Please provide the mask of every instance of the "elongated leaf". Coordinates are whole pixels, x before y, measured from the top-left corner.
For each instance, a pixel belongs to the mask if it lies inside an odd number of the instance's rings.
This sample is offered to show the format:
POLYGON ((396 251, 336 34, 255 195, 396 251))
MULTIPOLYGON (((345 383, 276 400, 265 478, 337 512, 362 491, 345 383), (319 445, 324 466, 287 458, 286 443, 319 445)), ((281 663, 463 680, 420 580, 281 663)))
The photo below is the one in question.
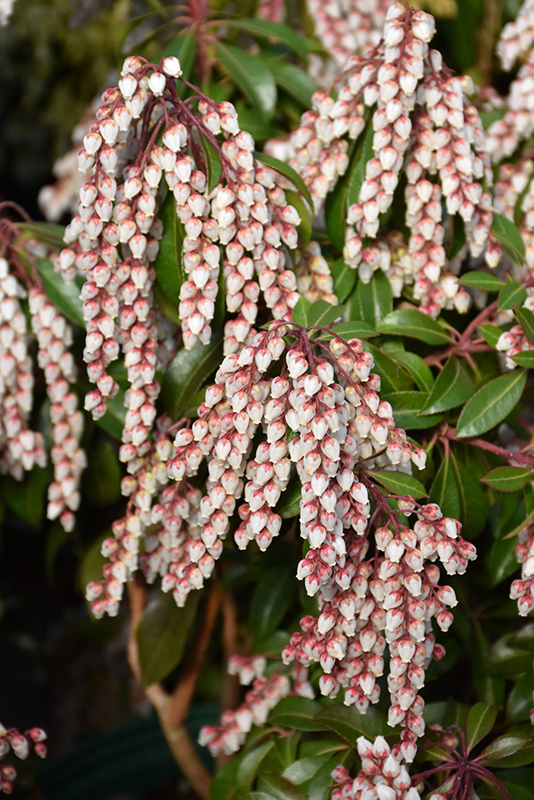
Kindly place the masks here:
POLYGON ((203 132, 199 130, 200 141, 204 155, 206 164, 206 169, 208 181, 208 191, 211 192, 219 182, 222 174, 222 165, 218 154, 213 144, 203 132))
POLYGON ((494 212, 493 219, 492 233, 499 242, 505 251, 515 263, 521 266, 525 263, 525 245, 521 235, 515 224, 502 215, 494 212))
POLYGON ((332 758, 318 770, 311 780, 307 792, 307 800, 327 800, 331 797, 332 785, 333 784, 332 773, 335 768, 343 762, 343 753, 332 758))
POLYGON ((499 310, 507 310, 523 303, 527 296, 527 292, 524 286, 512 277, 508 276, 507 282, 503 289, 500 291, 498 304, 499 310))
POLYGON ((480 482, 481 465, 470 458, 471 453, 468 448, 463 448, 457 458, 457 447, 450 451, 451 463, 454 471, 461 507, 461 519, 464 527, 464 531, 471 538, 477 535, 484 528, 488 515, 488 504, 485 493, 480 482))
POLYGON ((348 182, 347 201, 348 208, 355 203, 358 203, 361 187, 365 179, 366 167, 368 161, 374 157, 373 144, 374 130, 372 125, 368 125, 365 135, 360 141, 358 149, 351 165, 348 182))
POLYGON ((82 278, 78 277, 71 283, 66 283, 61 274, 55 271, 53 265, 47 260, 39 258, 36 261, 37 269, 42 279, 44 289, 49 299, 58 309, 62 314, 81 328, 85 328, 85 323, 83 315, 83 304, 80 298, 81 287, 84 282, 82 278))
POLYGON ((103 417, 96 420, 96 424, 114 438, 120 441, 122 437, 122 432, 125 426, 126 413, 126 409, 124 405, 125 390, 121 388, 115 397, 107 400, 106 405, 107 410, 103 417))
POLYGON ((502 540, 494 543, 491 547, 488 558, 487 567, 492 587, 499 585, 518 570, 518 562, 515 552, 515 548, 517 543, 516 539, 502 540))
POLYGON ((250 607, 250 621, 251 629, 254 633, 255 642, 259 642, 265 639, 275 632, 286 612, 295 587, 295 565, 287 563, 265 571, 264 576, 254 590, 250 607))
POLYGON ((163 235, 160 241, 158 253, 154 266, 159 284, 171 302, 177 306, 179 302, 180 289, 183 281, 182 263, 183 253, 183 238, 182 227, 176 213, 176 203, 173 195, 169 192, 161 210, 160 215, 163 225, 163 235))
POLYGON ((462 276, 459 280, 460 285, 474 288, 485 291, 500 291, 505 285, 501 280, 491 273, 479 272, 471 272, 462 276))
POLYGON ((265 122, 270 121, 276 107, 277 97, 277 91, 274 77, 265 59, 260 55, 252 54, 242 49, 229 44, 224 44, 219 41, 216 45, 216 52, 222 66, 227 70, 237 87, 241 89, 251 102, 261 119, 265 122))
POLYGON ((334 705, 324 709, 316 716, 315 721, 343 737, 353 748, 357 738, 362 735, 373 739, 379 735, 383 735, 387 730, 387 724, 383 715, 371 709, 363 716, 354 706, 334 705))
POLYGON ((222 337, 214 333, 210 344, 204 346, 200 341, 195 344, 191 350, 181 349, 174 358, 164 376, 162 384, 162 400, 169 414, 176 420, 180 418, 184 410, 188 408, 191 398, 214 372, 220 363, 222 356, 222 337))
POLYGON ((456 519, 459 518, 461 510, 460 503, 460 495, 450 456, 443 459, 436 475, 430 491, 430 501, 438 504, 445 515, 456 519))
POLYGON ((450 342, 450 335, 434 320, 416 309, 399 309, 387 315, 380 323, 376 329, 381 333, 405 336, 417 339, 431 345, 443 345, 450 342))
POLYGON ((534 344, 534 314, 527 308, 518 307, 514 309, 514 313, 519 323, 520 323, 527 338, 530 343, 534 344))
POLYGON ((423 414, 422 409, 427 399, 427 394, 416 391, 406 391, 385 394, 384 399, 391 403, 396 426, 403 428, 405 430, 415 430, 427 428, 439 423, 444 418, 444 414, 423 414))
POLYGON ((271 712, 269 716, 269 723, 273 725, 305 731, 324 731, 326 726, 314 721, 316 716, 321 710, 321 706, 315 701, 310 699, 297 696, 290 696, 282 699, 271 712))
MULTIPOLYGON (((525 747, 530 741, 522 737, 510 736, 502 736, 490 743, 483 751, 477 760, 480 763, 498 767, 503 765, 503 760, 517 753, 525 747)), ((523 764, 514 763, 513 766, 520 766, 523 764)))
POLYGON ((325 300, 319 300, 311 305, 308 310, 307 317, 307 323, 309 327, 314 326, 328 326, 343 315, 344 306, 333 306, 325 300))
POLYGON ((422 483, 415 478, 402 472, 388 471, 370 471, 368 475, 396 495, 409 495, 415 499, 428 496, 422 483))
POLYGON ((295 65, 277 58, 269 60, 269 65, 274 75, 277 85, 305 108, 311 107, 311 98, 317 87, 313 79, 305 72, 295 65))
POLYGON ((414 380, 419 389, 426 394, 431 391, 434 385, 434 377, 430 368, 420 356, 414 353, 403 350, 391 351, 393 358, 398 362, 407 370, 414 380))
POLYGON ((331 757, 327 754, 322 755, 317 755, 313 757, 305 757, 297 760, 293 763, 284 771, 282 776, 296 785, 300 785, 311 779, 318 771, 331 757))
POLYGON ((482 479, 484 483, 499 491, 508 492, 516 491, 522 488, 533 478, 533 473, 531 469, 511 466, 502 466, 494 469, 490 472, 482 479))
POLYGON ((352 306, 353 313, 351 316, 366 321, 377 330, 380 331, 379 325, 383 319, 390 315, 393 305, 393 297, 390 282, 384 273, 380 269, 372 277, 369 283, 358 282, 352 306))
POLYGON ((237 774, 237 785, 239 790, 245 792, 249 790, 259 769, 262 762, 271 749, 274 747, 275 741, 271 740, 247 753, 240 762, 237 774))
POLYGON ((259 38, 274 39, 285 44, 303 59, 305 60, 310 50, 305 39, 301 36, 289 26, 284 23, 260 19, 246 18, 228 19, 226 18, 224 22, 225 27, 231 27, 243 30, 259 38))
POLYGON ((325 203, 325 218, 326 230, 331 242, 341 254, 344 248, 347 228, 346 217, 346 200, 348 188, 348 172, 345 175, 336 181, 335 186, 327 195, 325 203))
POLYGON ((532 697, 534 689, 534 676, 531 674, 526 674, 519 679, 510 693, 508 699, 506 709, 506 717, 508 722, 520 722, 529 721, 530 711, 532 707, 532 697))
POLYGON ((60 250, 65 246, 64 235, 65 230, 63 226, 46 222, 20 222, 15 225, 23 234, 27 234, 31 237, 34 237, 44 244, 48 245, 55 250, 60 250))
POLYGON ((484 386, 466 403, 460 417, 456 433, 457 438, 474 437, 494 428, 510 413, 520 400, 525 385, 527 374, 526 370, 515 370, 517 371, 500 376, 484 386))
POLYGON ((453 356, 448 360, 438 377, 431 393, 422 409, 423 413, 436 413, 454 408, 466 402, 475 390, 475 386, 469 375, 457 357, 453 356))
POLYGON ((172 595, 159 592, 148 605, 142 617, 136 632, 143 685, 148 686, 163 680, 179 663, 182 659, 189 630, 195 618, 200 592, 192 592, 183 608, 178 608, 172 595))
POLYGON ((341 257, 329 266, 334 282, 334 291, 340 303, 344 302, 351 293, 356 283, 358 275, 357 270, 345 263, 344 259, 341 257))
POLYGON ((283 493, 274 511, 283 519, 292 518, 300 513, 300 506, 302 491, 300 480, 295 483, 290 485, 283 493))
POLYGON ((468 715, 466 728, 468 753, 491 732, 497 716, 497 709, 482 703, 478 703, 471 708, 468 715))
POLYGON ((373 355, 374 363, 374 369, 379 375, 381 379, 381 387, 384 394, 389 394, 393 392, 399 392, 407 390, 413 387, 413 382, 407 371, 396 361, 384 352, 370 343, 366 343, 366 349, 373 355))
MULTIPOLYGON (((334 325, 331 329, 333 333, 347 341, 355 338, 358 339, 372 338, 378 335, 368 323, 361 321, 353 321, 349 322, 345 322, 334 325)), ((333 338, 331 334, 325 333, 321 338, 329 339, 333 338)))
POLYGON ((512 675, 532 671, 533 665, 533 655, 532 651, 515 647, 511 642, 514 636, 513 633, 500 638, 492 647, 487 657, 484 662, 483 668, 485 672, 491 675, 512 675))
POLYGON ((292 311, 292 321, 304 327, 307 327, 308 312, 311 307, 312 303, 308 299, 304 297, 300 297, 292 311))
POLYGON ((254 154, 254 158, 284 176, 287 180, 293 184, 308 203, 311 209, 313 207, 313 201, 308 188, 298 173, 291 167, 278 159, 264 153, 260 153, 256 151, 254 154))
POLYGON ((480 332, 484 338, 491 346, 495 348, 499 339, 503 332, 502 329, 497 326, 493 325, 482 325, 478 327, 480 332))
POLYGON ((282 777, 273 773, 268 773, 262 772, 259 783, 259 788, 268 790, 269 794, 278 800, 306 800, 306 795, 304 791, 294 784, 282 777))
POLYGON ((520 366, 530 369, 534 368, 534 349, 529 351, 525 351, 518 354, 512 356, 513 360, 520 366))

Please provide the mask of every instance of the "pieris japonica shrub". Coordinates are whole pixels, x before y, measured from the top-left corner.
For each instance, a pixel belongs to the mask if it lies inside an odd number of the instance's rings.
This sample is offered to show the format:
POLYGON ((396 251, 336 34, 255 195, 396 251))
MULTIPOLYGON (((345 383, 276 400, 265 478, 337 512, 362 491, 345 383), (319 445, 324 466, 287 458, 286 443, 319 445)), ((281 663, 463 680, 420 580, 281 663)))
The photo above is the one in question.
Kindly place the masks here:
MULTIPOLYGON (((503 797, 523 800, 531 791, 534 628, 527 618, 534 606, 534 523, 532 366, 534 362, 534 126, 533 83, 534 7, 528 0, 500 32, 494 7, 478 53, 473 24, 471 78, 451 69, 466 59, 449 35, 457 9, 453 4, 418 7, 380 0, 309 2, 299 12, 281 2, 261 3, 249 13, 192 2, 179 9, 162 4, 141 20, 142 35, 126 40, 117 74, 87 111, 73 138, 73 150, 56 165, 58 180, 39 195, 44 216, 57 222, 70 212, 66 225, 33 222, 7 197, 0 210, 0 464, 9 492, 48 465, 47 524, 70 541, 91 514, 91 545, 84 560, 87 612, 97 619, 114 616, 129 633, 127 652, 133 680, 143 687, 180 768, 199 798, 401 800, 503 797), (108 457, 121 472, 121 500, 109 522, 84 503, 94 440, 106 442, 108 457), (214 696, 220 704, 220 723, 202 727, 198 743, 215 757, 209 772, 185 728, 190 704, 214 696), (210 697, 195 688, 208 668, 218 676, 210 697)), ((1 729, 2 755, 45 754, 42 729, 1 729)), ((8 761, 0 770, 2 791, 11 791, 15 770, 8 761)), ((13 3, 0 4, 0 21, 8 25, 13 3)))

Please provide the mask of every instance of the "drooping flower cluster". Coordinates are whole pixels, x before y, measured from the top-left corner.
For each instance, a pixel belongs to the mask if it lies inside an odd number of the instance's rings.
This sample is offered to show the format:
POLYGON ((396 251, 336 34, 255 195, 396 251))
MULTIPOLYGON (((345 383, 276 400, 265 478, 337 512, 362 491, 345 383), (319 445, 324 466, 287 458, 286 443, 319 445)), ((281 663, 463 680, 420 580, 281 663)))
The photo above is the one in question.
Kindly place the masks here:
POLYGON ((421 301, 421 310, 435 316, 444 307, 467 311, 470 296, 459 285, 446 260, 445 224, 442 218, 442 197, 446 202, 448 217, 460 216, 471 257, 479 257, 489 245, 488 259, 500 252, 489 239, 491 220, 491 200, 484 187, 491 184, 492 176, 478 113, 465 97, 471 82, 453 76, 442 63, 440 54, 427 48, 434 31, 434 20, 428 15, 395 2, 388 10, 381 43, 366 56, 351 56, 342 77, 345 82, 335 99, 325 90, 313 96, 313 111, 304 113, 300 126, 290 135, 286 157, 307 183, 314 199, 316 212, 349 165, 349 140, 359 139, 357 158, 365 162, 365 174, 357 199, 348 209, 346 242, 344 252, 345 262, 358 269, 361 280, 368 282, 376 269, 382 269, 390 279, 396 297, 405 283, 414 284, 414 296, 421 301), (411 233, 407 246, 400 247, 394 233, 394 247, 380 231, 380 217, 390 210, 403 167, 408 180, 405 190, 406 224, 411 233))
POLYGON ((298 666, 293 668, 290 675, 277 671, 265 678, 266 659, 259 656, 235 656, 230 659, 227 672, 239 675, 239 681, 243 686, 251 685, 251 689, 246 693, 244 701, 237 709, 224 711, 221 716, 220 725, 205 726, 200 730, 199 741, 200 745, 207 745, 213 756, 223 753, 228 755, 238 751, 243 744, 253 725, 264 725, 269 713, 283 697, 294 695, 305 697, 313 697, 313 690, 307 679, 307 671, 298 666))
MULTIPOLYGON (((37 728, 33 728, 22 734, 15 728, 6 729, 0 724, 0 760, 3 760, 7 754, 11 751, 21 760, 25 760, 28 756, 33 744, 33 750, 39 757, 44 758, 48 752, 44 743, 47 737, 45 732, 41 729, 37 728)), ((0 764, 0 792, 10 795, 14 787, 14 782, 17 776, 17 772, 13 766, 0 764)))
POLYGON ((334 570, 330 580, 321 587, 319 597, 319 616, 301 619, 302 632, 293 634, 282 655, 286 664, 296 660, 306 667, 315 661, 320 664, 324 673, 320 680, 320 691, 333 699, 343 687, 345 705, 355 705, 362 714, 379 699, 380 689, 376 680, 384 673, 384 651, 389 648, 388 686, 391 702, 388 721, 391 726, 402 725, 401 752, 406 761, 412 761, 416 751, 415 741, 424 733, 423 700, 418 692, 424 684, 426 669, 433 658, 439 660, 444 654, 443 646, 437 644, 432 629, 432 619, 446 632, 453 619, 448 607, 456 605, 455 592, 448 586, 439 587, 440 571, 433 561, 440 560, 448 574, 463 573, 476 554, 475 548, 459 536, 461 525, 456 520, 444 518, 437 505, 416 506, 415 502, 400 501, 401 513, 418 515, 412 530, 399 523, 376 488, 369 483, 370 498, 385 523, 374 531, 375 553, 368 557, 370 543, 367 523, 370 507, 367 487, 354 480, 350 497, 360 505, 360 518, 351 532, 345 531, 344 541, 346 554, 334 570))
MULTIPOLYGON (((507 331, 502 333, 495 347, 506 354, 506 367, 512 369, 517 366, 517 362, 513 360, 512 356, 518 355, 521 353, 534 350, 534 345, 528 338, 521 324, 515 324, 507 331)), ((534 295, 529 295, 521 306, 529 311, 534 312, 534 295)))
POLYGON ((329 265, 321 252, 320 245, 316 242, 310 242, 296 265, 296 273, 297 287, 299 294, 313 303, 323 299, 333 305, 338 305, 338 300, 334 292, 333 281, 329 265))
POLYGON ((332 777, 337 785, 332 792, 332 800, 391 800, 419 800, 420 796, 416 788, 411 786, 411 780, 406 768, 401 762, 398 753, 392 752, 387 742, 382 736, 378 736, 372 743, 361 736, 357 741, 358 752, 362 760, 362 767, 355 779, 351 778, 348 771, 345 767, 338 767, 332 772, 332 777))
POLYGON ((13 8, 15 0, 0 0, 0 26, 7 26, 10 18, 13 12, 13 8))

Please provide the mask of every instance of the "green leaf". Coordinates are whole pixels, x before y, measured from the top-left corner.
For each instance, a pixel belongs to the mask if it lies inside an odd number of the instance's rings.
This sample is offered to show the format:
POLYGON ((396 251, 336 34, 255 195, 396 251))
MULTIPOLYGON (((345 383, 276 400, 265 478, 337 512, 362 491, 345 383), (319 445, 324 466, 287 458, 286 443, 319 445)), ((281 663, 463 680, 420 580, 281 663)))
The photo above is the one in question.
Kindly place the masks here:
POLYGON ((530 343, 534 344, 534 316, 533 312, 526 308, 518 307, 514 309, 514 313, 519 323, 520 323, 527 338, 530 343))
POLYGON ((532 671, 533 667, 533 652, 513 646, 511 641, 515 635, 512 633, 500 638, 492 647, 486 659, 485 659, 483 668, 486 673, 492 675, 512 675, 532 671))
POLYGON ((183 608, 178 608, 171 593, 165 594, 159 591, 146 607, 136 632, 142 681, 144 686, 149 686, 162 680, 179 664, 183 656, 188 634, 196 616, 200 592, 191 592, 183 608))
POLYGON ((271 740, 247 753, 241 761, 238 768, 237 775, 237 786, 239 791, 248 791, 251 786, 263 760, 269 752, 274 747, 275 741, 271 740))
POLYGON ((391 471, 370 471, 369 476, 396 495, 408 495, 416 499, 428 496, 422 483, 406 473, 391 471))
POLYGON ((501 214, 493 213, 493 220, 492 233, 499 242, 504 250, 517 265, 522 266, 525 262, 525 257, 526 251, 523 239, 515 224, 501 214))
POLYGON ((445 457, 442 462, 437 472, 430 491, 430 502, 438 503, 444 515, 456 519, 460 517, 461 510, 460 503, 460 495, 454 471, 450 457, 445 457))
POLYGON ((532 697, 534 689, 534 676, 531 674, 526 674, 519 679, 510 693, 508 699, 506 710, 507 721, 512 722, 525 722, 529 721, 530 713, 532 706, 532 697))
POLYGON ((95 421, 96 425, 114 438, 120 441, 122 437, 122 432, 125 426, 126 410, 124 403, 125 392, 121 387, 115 397, 106 399, 106 412, 104 416, 95 421))
POLYGON ((410 376, 404 368, 394 359, 371 343, 366 343, 366 349, 373 355, 374 363, 374 369, 381 379, 381 389, 384 394, 389 394, 393 392, 401 392, 411 388, 413 384, 410 376))
POLYGON ((511 357, 520 366, 530 369, 534 368, 534 350, 529 351, 525 351, 511 357))
POLYGON ((260 789, 266 788, 271 795, 278 800, 306 800, 306 795, 304 791, 294 784, 282 777, 275 774, 262 772, 259 784, 260 789))
POLYGON ((516 305, 521 305, 527 297, 527 292, 524 286, 512 277, 508 276, 506 285, 504 287, 500 292, 499 297, 498 307, 500 311, 511 309, 516 305))
MULTIPOLYGON (((519 758, 510 763, 510 757, 518 753, 530 743, 530 740, 521 737, 511 736, 502 736, 492 742, 487 746, 476 760, 480 763, 496 767, 501 767, 507 764, 510 766, 522 766, 526 763, 529 763, 529 759, 525 761, 519 758)), ((527 755, 532 759, 532 752, 527 755)))
POLYGON ((499 491, 506 492, 511 492, 516 491, 524 487, 533 476, 532 469, 510 466, 498 467, 489 472, 482 480, 486 484, 499 491))
POLYGON ((429 397, 422 409, 424 413, 435 413, 448 410, 463 404, 472 396, 475 390, 475 386, 460 360, 452 355, 440 373, 429 397))
POLYGON ((368 125, 367 129, 363 138, 361 139, 350 169, 348 181, 347 202, 347 208, 357 202, 358 204, 361 187, 365 179, 366 169, 367 162, 374 157, 373 142, 374 130, 372 125, 368 125))
POLYGON ((176 214, 176 204, 173 194, 169 192, 161 209, 160 218, 163 224, 163 235, 160 240, 158 254, 154 263, 154 267, 158 282, 168 298, 174 305, 178 307, 180 291, 183 280, 182 264, 183 252, 183 233, 182 226, 176 214))
POLYGON ((255 151, 254 158, 279 173, 295 186, 300 193, 308 203, 311 209, 314 207, 312 198, 308 188, 301 177, 292 167, 280 160, 269 155, 255 151))
POLYGON ((475 437, 496 427, 514 408, 520 400, 526 381, 527 374, 526 370, 517 370, 501 376, 491 381, 476 392, 474 396, 465 404, 459 419, 456 434, 456 438, 475 437))
POLYGON ((294 307, 292 311, 292 321, 306 328, 308 323, 307 321, 308 311, 312 304, 306 297, 301 296, 294 307))
POLYGON ((153 283, 153 290, 154 300, 164 314, 177 325, 181 325, 178 308, 178 304, 170 300, 168 296, 163 289, 157 280, 153 283))
POLYGON ((307 800, 326 800, 331 797, 331 793, 333 782, 331 775, 334 769, 343 762, 343 756, 336 756, 332 758, 320 768, 310 782, 307 792, 307 800))
POLYGON ((490 733, 494 725, 497 715, 497 709, 482 703, 478 703, 471 708, 468 715, 466 727, 467 741, 467 747, 469 752, 490 733))
POLYGON ((283 519, 288 519, 294 517, 300 513, 300 507, 302 488, 300 481, 290 485, 282 494, 281 498, 274 510, 283 519))
POLYGON ((344 259, 342 256, 330 265, 330 270, 334 284, 334 292, 341 304, 346 300, 353 290, 358 276, 357 270, 345 263, 344 259))
POLYGON ((404 336, 417 339, 431 345, 443 345, 450 342, 450 335, 433 319, 416 309, 399 309, 387 315, 376 328, 380 333, 404 336))
MULTIPOLYGON (((361 321, 353 321, 349 322, 345 322, 334 325, 331 329, 333 333, 347 341, 355 338, 358 339, 372 338, 378 335, 368 323, 361 321)), ((326 333, 321 337, 328 340, 334 338, 330 333, 326 333)))
POLYGON ((342 316, 344 310, 344 306, 333 306, 325 300, 319 300, 310 306, 307 313, 307 327, 317 326, 326 327, 342 316))
POLYGON ((504 287, 505 283, 491 273, 481 272, 471 272, 464 275, 459 279, 458 283, 463 286, 466 286, 489 292, 495 291, 499 291, 504 287))
POLYGON ((282 565, 277 565, 273 568, 264 571, 264 575, 254 590, 250 606, 250 625, 254 635, 255 645, 268 637, 275 632, 287 611, 295 586, 295 565, 289 562, 282 565))
POLYGON ((488 515, 488 505, 485 493, 480 482, 481 465, 473 460, 468 449, 464 448, 466 452, 457 457, 457 447, 450 452, 451 462, 455 475, 461 508, 460 518, 464 527, 464 534, 467 533, 469 537, 473 538, 484 528, 488 515))
POLYGON ((515 551, 516 543, 516 539, 504 539, 494 543, 491 547, 488 557, 488 571, 492 587, 496 586, 517 571, 519 567, 515 551))
POLYGON ((80 327, 85 329, 85 321, 83 315, 83 304, 80 298, 80 291, 85 279, 78 276, 73 282, 67 284, 61 274, 55 271, 53 265, 47 260, 37 257, 36 262, 37 269, 41 277, 43 283, 43 287, 49 299, 63 315, 80 327))
POLYGON ((278 86, 305 108, 309 108, 312 103, 311 98, 317 87, 316 83, 306 72, 295 65, 277 58, 269 61, 269 65, 273 73, 278 86))
POLYGON ((426 415, 422 413, 422 409, 427 399, 427 394, 417 391, 404 391, 384 394, 384 399, 391 403, 395 425, 406 430, 414 430, 423 429, 434 426, 444 419, 444 414, 436 414, 426 415))
POLYGON ((3 491, 4 498, 11 509, 20 519, 35 528, 39 528, 42 523, 46 506, 46 490, 52 480, 50 468, 34 467, 32 471, 24 474, 23 479, 19 481, 8 475, 2 477, 3 491))
POLYGON ((291 696, 282 699, 271 712, 269 716, 269 723, 278 727, 293 728, 297 730, 308 731, 324 731, 325 726, 313 720, 321 710, 321 706, 315 701, 310 699, 297 696, 291 696))
POLYGON ((328 736, 324 735, 317 739, 312 739, 304 741, 301 746, 300 751, 303 756, 310 757, 319 756, 325 754, 331 755, 348 749, 348 746, 337 736, 328 736))
POLYGON ((222 167, 219 155, 215 147, 206 135, 199 128, 199 134, 200 142, 203 152, 206 164, 206 172, 208 181, 208 192, 212 192, 219 182, 222 174, 222 167))
MULTIPOLYGON (((237 773, 243 756, 238 756, 224 765, 221 769, 218 770, 213 779, 209 796, 210 800, 233 800, 236 796, 237 773)), ((261 800, 265 800, 271 797, 268 795, 263 796, 262 793, 253 793, 261 795, 261 800)))
POLYGON ((370 283, 364 283, 360 280, 357 285, 355 294, 353 307, 356 314, 356 318, 361 319, 367 322, 376 330, 382 332, 379 326, 384 319, 389 317, 393 306, 393 296, 390 282, 384 273, 380 269, 372 277, 370 283))
POLYGON ((297 760, 293 763, 283 772, 282 776, 296 785, 300 785, 311 779, 325 763, 329 761, 331 757, 327 754, 310 757, 304 757, 297 760))
POLYGON ((164 375, 162 383, 162 399, 165 407, 174 420, 178 420, 189 405, 192 396, 208 379, 220 364, 222 356, 222 337, 214 333, 211 343, 206 346, 199 341, 190 350, 182 349, 175 356, 164 375))
POLYGON ((297 227, 299 238, 300 252, 304 252, 311 239, 312 231, 312 223, 309 211, 307 206, 298 193, 286 189, 285 192, 286 199, 288 204, 293 206, 297 212, 301 221, 297 227))
POLYGON ((479 330, 482 335, 487 342, 494 348, 495 348, 499 339, 503 332, 502 329, 497 326, 493 325, 479 325, 479 330))
POLYGON ((401 350, 390 351, 393 358, 403 366, 410 374, 418 387, 422 392, 427 393, 431 391, 434 385, 434 377, 430 368, 418 354, 401 350))
POLYGON ((260 19, 246 18, 229 19, 225 17, 224 26, 243 30, 259 38, 274 39, 281 42, 286 45, 296 53, 303 59, 306 59, 310 50, 306 40, 289 26, 284 23, 260 19))
POLYGON ((23 234, 27 234, 31 237, 37 239, 44 244, 55 250, 62 250, 65 246, 64 236, 65 230, 63 226, 46 222, 20 222, 15 225, 23 234))
POLYGON ((346 219, 347 214, 346 209, 346 200, 348 188, 348 174, 347 173, 340 179, 338 179, 332 190, 327 194, 325 202, 325 220, 326 230, 331 242, 339 252, 343 252, 345 242, 347 226, 346 219))
POLYGON ((251 102, 260 117, 265 123, 269 121, 273 115, 276 107, 277 97, 277 91, 274 77, 265 59, 260 55, 252 54, 241 48, 218 41, 215 46, 218 58, 221 64, 230 75, 236 86, 241 89, 251 102))
POLYGON ((340 735, 354 748, 358 736, 364 736, 373 739, 379 735, 384 735, 387 730, 387 724, 383 715, 373 709, 369 710, 364 716, 353 706, 347 706, 336 704, 323 709, 315 718, 316 722, 340 735))

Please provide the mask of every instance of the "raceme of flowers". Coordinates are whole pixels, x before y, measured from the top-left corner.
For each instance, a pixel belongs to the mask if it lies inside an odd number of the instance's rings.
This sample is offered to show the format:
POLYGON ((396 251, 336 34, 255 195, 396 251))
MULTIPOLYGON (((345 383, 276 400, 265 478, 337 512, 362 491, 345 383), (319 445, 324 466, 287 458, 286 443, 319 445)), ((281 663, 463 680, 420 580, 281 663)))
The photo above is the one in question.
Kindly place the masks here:
POLYGON ((362 767, 354 780, 350 776, 348 770, 344 767, 338 767, 332 772, 332 777, 336 785, 332 793, 332 800, 365 800, 373 798, 380 800, 419 800, 420 796, 418 791, 411 785, 411 780, 406 768, 401 762, 399 755, 392 752, 387 742, 382 736, 377 736, 373 743, 360 736, 357 741, 358 752, 362 760, 362 767))
MULTIPOLYGON (((19 759, 24 760, 27 758, 33 745, 33 750, 39 757, 44 758, 47 753, 47 749, 44 743, 47 737, 45 732, 38 728, 33 728, 27 731, 23 734, 14 728, 5 729, 0 723, 0 761, 4 759, 9 752, 13 752, 19 759)), ((0 764, 0 792, 7 794, 11 794, 17 774, 16 769, 10 764, 0 764)))

